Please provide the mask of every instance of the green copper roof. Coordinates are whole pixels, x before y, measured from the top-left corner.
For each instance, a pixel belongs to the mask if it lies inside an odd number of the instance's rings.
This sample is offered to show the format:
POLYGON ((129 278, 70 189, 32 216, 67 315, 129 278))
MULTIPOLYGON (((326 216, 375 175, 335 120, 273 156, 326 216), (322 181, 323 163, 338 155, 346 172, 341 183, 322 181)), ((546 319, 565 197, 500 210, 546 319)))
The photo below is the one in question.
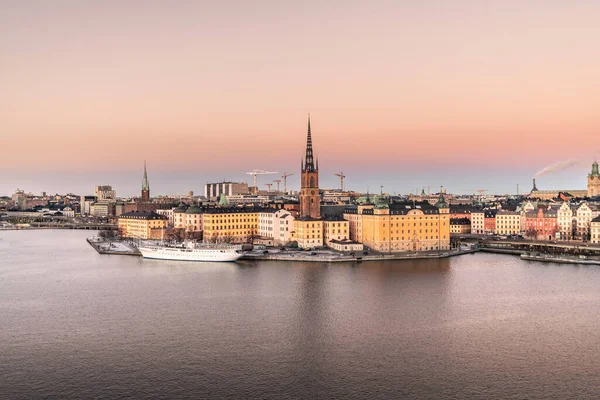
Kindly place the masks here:
POLYGON ((449 208, 449 206, 444 197, 443 191, 440 191, 439 199, 436 203, 435 205, 438 209, 443 208, 449 208))
POLYGON ((592 165, 592 171, 590 175, 592 177, 596 177, 600 176, 598 164, 595 160, 594 163, 592 165))
POLYGON ((224 193, 221 193, 218 204, 221 206, 225 206, 228 205, 227 199, 224 193))

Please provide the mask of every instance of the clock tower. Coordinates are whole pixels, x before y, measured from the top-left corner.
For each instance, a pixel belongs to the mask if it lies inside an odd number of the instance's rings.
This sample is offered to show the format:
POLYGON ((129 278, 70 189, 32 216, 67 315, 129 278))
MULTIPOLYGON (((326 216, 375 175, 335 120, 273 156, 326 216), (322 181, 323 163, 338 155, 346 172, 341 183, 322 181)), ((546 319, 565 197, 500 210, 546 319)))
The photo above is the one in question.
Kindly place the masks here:
POLYGON ((300 217, 308 217, 316 219, 320 218, 320 199, 318 177, 319 179, 318 160, 314 163, 311 132, 310 119, 310 115, 309 114, 308 121, 308 126, 306 150, 305 158, 301 163, 301 182, 300 205, 300 217))

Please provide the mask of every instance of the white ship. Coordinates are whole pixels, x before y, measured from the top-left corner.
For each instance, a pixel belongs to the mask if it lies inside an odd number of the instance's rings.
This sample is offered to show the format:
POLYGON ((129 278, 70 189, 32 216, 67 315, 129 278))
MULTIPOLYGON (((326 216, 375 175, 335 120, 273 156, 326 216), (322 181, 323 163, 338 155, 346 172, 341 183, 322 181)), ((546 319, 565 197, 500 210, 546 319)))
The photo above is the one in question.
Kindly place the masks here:
POLYGON ((181 245, 142 245, 137 247, 144 258, 155 259, 183 261, 223 262, 228 262, 235 261, 242 257, 241 245, 219 244, 207 244, 188 243, 181 245))

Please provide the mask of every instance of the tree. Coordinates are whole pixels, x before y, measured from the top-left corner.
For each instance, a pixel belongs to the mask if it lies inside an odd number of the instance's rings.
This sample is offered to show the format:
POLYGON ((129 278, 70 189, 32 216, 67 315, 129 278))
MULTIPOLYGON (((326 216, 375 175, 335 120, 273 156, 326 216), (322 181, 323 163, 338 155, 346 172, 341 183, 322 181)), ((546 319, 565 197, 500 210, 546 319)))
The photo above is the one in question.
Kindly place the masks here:
POLYGON ((168 241, 183 242, 186 236, 186 233, 184 229, 180 228, 168 228, 167 230, 166 228, 164 235, 164 239, 168 241))
POLYGON ((525 236, 531 239, 534 239, 537 235, 537 230, 533 227, 528 227, 525 233, 525 236))
POLYGON ((186 237, 189 241, 190 240, 202 241, 203 237, 203 232, 201 231, 189 231, 187 232, 186 233, 186 237))

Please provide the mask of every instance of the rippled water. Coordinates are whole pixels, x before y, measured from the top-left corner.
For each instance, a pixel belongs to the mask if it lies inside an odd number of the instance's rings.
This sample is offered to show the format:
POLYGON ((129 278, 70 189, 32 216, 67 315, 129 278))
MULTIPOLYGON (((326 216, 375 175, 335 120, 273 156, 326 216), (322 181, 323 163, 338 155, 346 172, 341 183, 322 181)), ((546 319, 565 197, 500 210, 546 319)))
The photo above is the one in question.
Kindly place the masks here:
POLYGON ((121 398, 275 398, 301 398, 538 399, 600 399, 600 267, 539 264, 504 255, 475 254, 445 260, 372 262, 359 264, 334 264, 251 262, 232 264, 183 263, 97 254, 83 239, 91 232, 63 231, 0 232, 0 399, 62 398, 108 399, 121 398))

